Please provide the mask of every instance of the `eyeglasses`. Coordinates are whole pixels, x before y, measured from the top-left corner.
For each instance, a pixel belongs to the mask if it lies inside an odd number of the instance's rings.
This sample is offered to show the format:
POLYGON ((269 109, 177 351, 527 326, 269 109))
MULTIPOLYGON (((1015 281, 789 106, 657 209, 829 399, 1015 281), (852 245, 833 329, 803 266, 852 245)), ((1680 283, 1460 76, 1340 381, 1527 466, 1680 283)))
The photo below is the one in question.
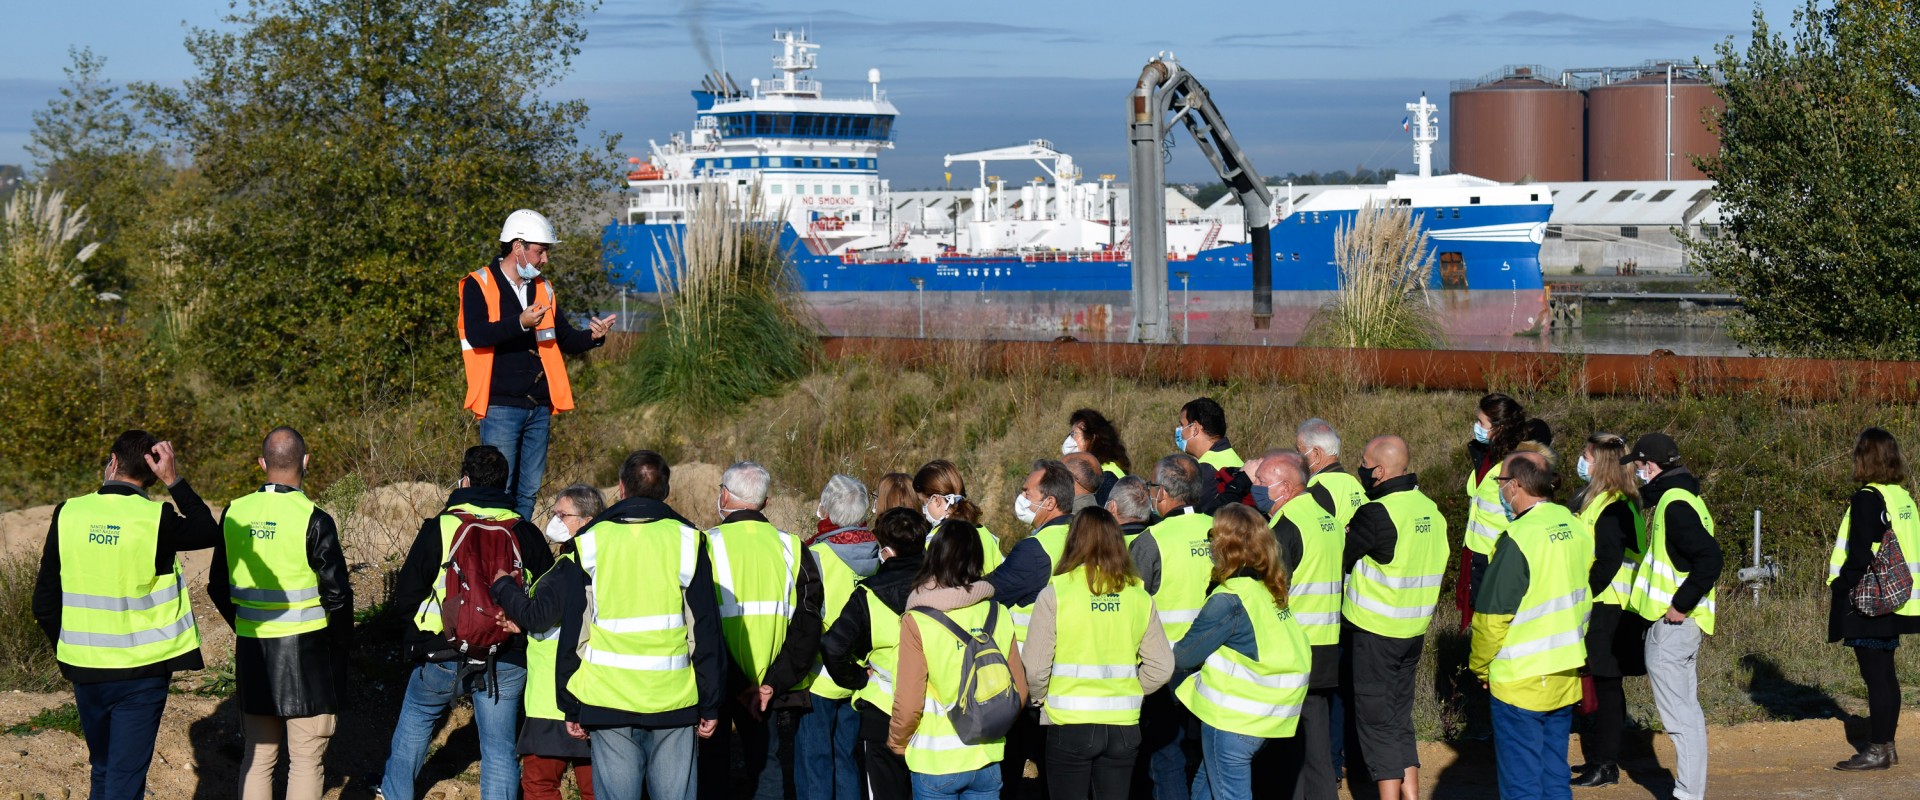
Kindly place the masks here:
POLYGON ((555 511, 553 515, 562 518, 588 518, 588 515, 583 514, 555 511))

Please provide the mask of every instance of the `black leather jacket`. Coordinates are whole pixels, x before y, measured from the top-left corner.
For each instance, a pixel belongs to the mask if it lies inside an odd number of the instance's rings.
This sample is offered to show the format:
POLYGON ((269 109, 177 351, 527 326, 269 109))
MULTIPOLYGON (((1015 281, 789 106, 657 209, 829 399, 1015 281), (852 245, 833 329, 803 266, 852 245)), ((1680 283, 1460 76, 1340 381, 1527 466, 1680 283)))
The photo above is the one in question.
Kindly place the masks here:
MULTIPOLYGON (((343 707, 353 621, 352 590, 334 519, 317 507, 309 519, 306 535, 307 561, 318 577, 321 604, 327 613, 326 629, 284 637, 261 639, 236 636, 234 660, 242 713, 283 717, 302 717, 336 713, 343 707)), ((237 611, 232 601, 224 537, 216 545, 209 576, 208 596, 231 627, 237 611)), ((290 491, 290 487, 268 483, 261 491, 290 491)))

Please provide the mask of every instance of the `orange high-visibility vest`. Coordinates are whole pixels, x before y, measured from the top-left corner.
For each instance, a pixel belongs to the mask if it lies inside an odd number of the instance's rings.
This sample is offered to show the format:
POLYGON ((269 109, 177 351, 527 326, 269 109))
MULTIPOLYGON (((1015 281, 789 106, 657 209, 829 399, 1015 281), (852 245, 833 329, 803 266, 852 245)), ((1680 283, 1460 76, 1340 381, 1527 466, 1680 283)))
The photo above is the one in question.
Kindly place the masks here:
MULTIPOLYGON (((557 308, 550 282, 537 277, 533 282, 533 304, 544 303, 549 307, 534 328, 538 341, 536 347, 548 384, 552 410, 556 413, 573 410, 574 402, 557 338, 550 335, 541 337, 539 331, 554 331, 557 308)), ((464 292, 467 284, 464 279, 461 284, 461 311, 457 323, 466 375, 467 389, 464 406, 478 418, 484 418, 489 400, 494 351, 493 347, 474 347, 467 339, 464 316, 464 292)), ((491 268, 481 268, 468 276, 479 289, 485 301, 489 322, 497 322, 501 319, 500 286, 494 281, 491 268)))

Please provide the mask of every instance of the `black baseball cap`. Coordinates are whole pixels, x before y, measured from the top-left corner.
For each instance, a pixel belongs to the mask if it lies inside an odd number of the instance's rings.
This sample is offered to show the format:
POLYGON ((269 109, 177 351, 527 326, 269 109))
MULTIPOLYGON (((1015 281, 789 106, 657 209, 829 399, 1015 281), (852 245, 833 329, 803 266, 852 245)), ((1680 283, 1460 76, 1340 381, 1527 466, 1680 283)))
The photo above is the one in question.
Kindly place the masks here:
POLYGON ((1664 433, 1655 432, 1642 435, 1634 443, 1628 453, 1621 458, 1619 463, 1623 465, 1639 462, 1649 462, 1662 467, 1671 466, 1679 462, 1680 456, 1677 446, 1673 439, 1664 433))

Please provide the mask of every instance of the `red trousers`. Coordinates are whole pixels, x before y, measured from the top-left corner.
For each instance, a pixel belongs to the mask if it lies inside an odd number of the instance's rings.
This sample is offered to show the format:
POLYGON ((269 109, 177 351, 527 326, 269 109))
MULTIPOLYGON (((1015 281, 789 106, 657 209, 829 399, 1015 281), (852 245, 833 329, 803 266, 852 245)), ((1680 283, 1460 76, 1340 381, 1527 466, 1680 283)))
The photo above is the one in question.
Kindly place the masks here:
POLYGON ((561 790, 564 774, 569 766, 573 768, 575 780, 582 800, 594 800, 591 761, 583 759, 567 759, 528 755, 522 757, 521 772, 521 784, 524 800, 562 800, 564 796, 561 790))

